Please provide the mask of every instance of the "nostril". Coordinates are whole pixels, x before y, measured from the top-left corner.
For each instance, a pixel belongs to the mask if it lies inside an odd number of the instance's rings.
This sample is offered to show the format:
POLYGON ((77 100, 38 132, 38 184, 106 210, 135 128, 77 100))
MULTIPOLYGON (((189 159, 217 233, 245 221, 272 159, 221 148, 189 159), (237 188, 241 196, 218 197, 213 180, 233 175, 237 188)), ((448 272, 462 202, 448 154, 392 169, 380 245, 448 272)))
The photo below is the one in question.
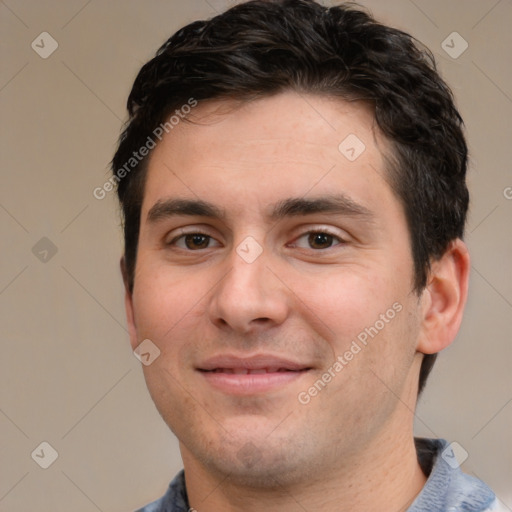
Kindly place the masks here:
POLYGON ((259 323, 266 323, 270 321, 270 318, 264 317, 260 318, 257 318, 253 320, 254 322, 259 323))

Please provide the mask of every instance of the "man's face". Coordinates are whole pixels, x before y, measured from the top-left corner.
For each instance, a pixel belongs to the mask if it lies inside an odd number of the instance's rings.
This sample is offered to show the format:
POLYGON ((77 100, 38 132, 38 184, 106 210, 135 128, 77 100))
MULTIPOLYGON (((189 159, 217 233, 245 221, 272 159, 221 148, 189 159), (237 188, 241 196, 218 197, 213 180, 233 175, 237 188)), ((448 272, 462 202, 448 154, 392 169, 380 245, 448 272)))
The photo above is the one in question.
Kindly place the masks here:
POLYGON ((128 299, 129 317, 132 313, 132 347, 149 338, 162 354, 144 369, 147 385, 161 415, 180 440, 183 457, 213 472, 253 485, 268 485, 273 481, 299 481, 353 463, 397 433, 409 432, 420 360, 416 347, 421 331, 420 301, 412 291, 413 269, 409 236, 403 210, 385 179, 383 152, 387 144, 374 133, 372 115, 359 104, 333 99, 285 93, 229 110, 223 103, 200 104, 194 111, 194 123, 180 122, 151 154, 143 203, 134 292, 128 299))

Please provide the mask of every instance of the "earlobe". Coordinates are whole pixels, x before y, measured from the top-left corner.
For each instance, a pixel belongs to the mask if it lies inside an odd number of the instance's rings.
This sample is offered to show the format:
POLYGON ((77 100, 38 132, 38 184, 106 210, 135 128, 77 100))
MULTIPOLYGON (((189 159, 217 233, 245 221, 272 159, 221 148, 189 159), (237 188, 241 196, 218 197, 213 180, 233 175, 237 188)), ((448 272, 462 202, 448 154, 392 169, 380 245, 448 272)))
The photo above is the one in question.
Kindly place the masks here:
POLYGON ((133 301, 133 296, 130 290, 129 282, 126 265, 125 259, 124 255, 120 261, 120 267, 125 289, 125 300, 124 298, 127 323, 132 349, 136 348, 138 344, 137 333, 134 316, 133 301))
POLYGON ((419 338, 417 350, 425 354, 431 354, 439 352, 452 343, 460 327, 467 298, 470 262, 469 254, 466 246, 462 240, 458 239, 451 243, 449 247, 442 257, 432 263, 427 286, 421 298, 423 306, 422 313, 422 330, 419 338))

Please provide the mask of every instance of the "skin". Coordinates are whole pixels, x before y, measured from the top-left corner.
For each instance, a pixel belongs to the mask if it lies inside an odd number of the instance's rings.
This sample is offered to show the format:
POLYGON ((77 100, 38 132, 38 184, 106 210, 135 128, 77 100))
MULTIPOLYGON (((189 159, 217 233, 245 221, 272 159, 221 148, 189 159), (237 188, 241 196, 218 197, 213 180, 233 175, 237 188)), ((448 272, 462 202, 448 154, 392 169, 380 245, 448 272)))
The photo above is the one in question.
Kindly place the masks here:
POLYGON ((412 291, 413 269, 409 234, 402 206, 386 181, 384 154, 391 150, 376 128, 371 112, 359 103, 288 92, 249 103, 209 102, 194 108, 193 123, 182 122, 167 135, 151 154, 143 203, 134 291, 125 293, 132 348, 148 338, 162 351, 159 357, 143 370, 149 391, 161 415, 180 441, 190 505, 198 511, 393 511, 406 510, 426 481, 416 459, 412 428, 422 354, 440 351, 452 341, 459 327, 466 298, 469 257, 462 241, 454 241, 444 256, 433 263, 428 286, 420 295, 412 291), (198 369, 208 357, 227 353, 245 356, 267 353, 298 361, 311 368, 296 379, 269 392, 235 395, 213 388, 198 369), (366 211, 364 215, 351 212, 319 212, 271 219, 268 215, 278 203, 294 197, 312 200, 342 194, 366 211), (305 405, 298 402, 298 394, 308 390, 350 347, 353 341, 398 302, 402 309, 305 405), (225 212, 221 219, 200 215, 147 215, 156 204, 169 199, 206 200, 225 212), (367 149, 352 163, 337 148, 348 134, 356 134, 367 149), (263 251, 251 264, 244 260, 236 249, 250 235, 263 251), (312 230, 330 233, 333 237, 313 238, 308 235, 312 230), (182 234, 200 233, 211 238, 190 239, 182 234))

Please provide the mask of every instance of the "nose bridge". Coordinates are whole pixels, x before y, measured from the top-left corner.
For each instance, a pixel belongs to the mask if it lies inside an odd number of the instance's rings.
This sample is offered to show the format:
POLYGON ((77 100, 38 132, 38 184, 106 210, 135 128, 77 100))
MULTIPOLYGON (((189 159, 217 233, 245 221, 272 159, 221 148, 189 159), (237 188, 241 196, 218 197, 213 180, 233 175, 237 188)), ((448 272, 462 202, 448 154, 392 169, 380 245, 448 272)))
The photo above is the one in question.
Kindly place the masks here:
POLYGON ((278 281, 268 269, 269 259, 270 254, 254 239, 248 237, 232 250, 229 261, 230 269, 214 291, 210 307, 211 321, 218 325, 229 326, 236 330, 247 332, 257 324, 265 323, 269 325, 276 325, 283 321, 287 313, 286 298, 278 281))
POLYGON ((256 297, 266 295, 266 290, 272 284, 269 280, 267 265, 269 264, 268 252, 262 253, 256 257, 252 249, 249 252, 250 258, 245 260, 245 256, 240 255, 241 250, 239 247, 236 252, 232 257, 232 270, 231 272, 234 284, 247 292, 247 294, 256 297))

